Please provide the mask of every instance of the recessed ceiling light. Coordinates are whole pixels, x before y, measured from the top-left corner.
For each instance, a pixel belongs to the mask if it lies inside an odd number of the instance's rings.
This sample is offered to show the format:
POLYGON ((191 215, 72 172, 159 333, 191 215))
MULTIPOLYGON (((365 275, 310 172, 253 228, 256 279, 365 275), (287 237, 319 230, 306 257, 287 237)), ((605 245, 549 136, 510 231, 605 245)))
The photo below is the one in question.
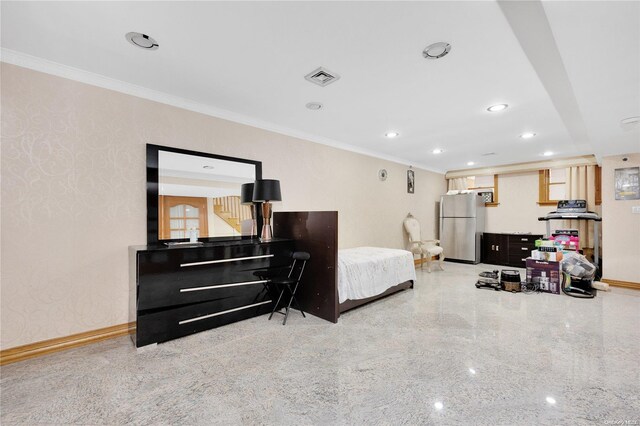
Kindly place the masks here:
POLYGON ((543 154, 543 156, 552 156, 554 153, 551 151, 545 151, 543 154))
POLYGON ((439 401, 438 401, 434 403, 434 406, 436 410, 442 410, 443 408, 443 403, 439 401))
POLYGON ((522 134, 519 136, 523 139, 528 139, 532 138, 536 136, 536 133, 528 132, 522 134))
POLYGON ((154 39, 149 36, 145 34, 134 32, 130 32, 125 35, 125 37, 129 42, 138 47, 148 50, 154 50, 158 49, 159 45, 154 39))
POLYGON ((471 161, 469 161, 468 163, 467 161, 467 166, 471 166, 475 165, 475 162, 471 161))
POLYGON ((492 112, 496 112, 501 111, 507 108, 508 106, 508 104, 496 104, 498 105, 494 105, 487 108, 487 111, 492 112))
POLYGON ((469 368, 469 372, 473 375, 477 374, 476 373, 476 370, 472 368, 469 368))
POLYGON ((640 116, 635 116, 633 117, 629 117, 622 120, 621 119, 621 124, 626 124, 624 125, 633 124, 638 124, 640 121, 640 116))
POLYGON ((388 132, 384 135, 388 138, 394 138, 399 136, 399 133, 397 132, 388 132))
POLYGON ((443 150, 438 148, 435 149, 431 152, 434 154, 439 154, 443 152, 443 150))
POLYGON ((551 397, 552 396, 547 396, 546 398, 546 402, 552 405, 556 404, 556 402, 555 398, 551 397))
POLYGON ((310 109, 311 110, 321 110, 319 109, 323 108, 323 104, 318 102, 310 102, 306 104, 306 108, 310 109))
POLYGON ((451 49, 451 44, 444 42, 438 42, 430 45, 426 47, 423 51, 423 57, 430 59, 438 59, 443 57, 449 53, 451 49))

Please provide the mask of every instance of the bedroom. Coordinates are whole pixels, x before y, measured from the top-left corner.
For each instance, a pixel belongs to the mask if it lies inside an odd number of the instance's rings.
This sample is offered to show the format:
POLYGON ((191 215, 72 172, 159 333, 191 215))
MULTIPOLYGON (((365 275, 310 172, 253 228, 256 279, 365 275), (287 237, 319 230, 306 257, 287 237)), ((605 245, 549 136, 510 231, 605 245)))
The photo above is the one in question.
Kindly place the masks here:
MULTIPOLYGON (((274 211, 339 211, 339 247, 375 246, 405 249, 402 221, 410 211, 420 222, 424 239, 438 237, 437 201, 448 190, 444 172, 545 160, 539 153, 552 149, 557 159, 594 154, 602 169, 603 256, 605 275, 614 281, 638 283, 638 215, 630 213, 633 201, 615 201, 612 182, 614 169, 640 166, 637 126, 622 130, 620 120, 638 115, 638 3, 543 4, 578 105, 563 99, 564 87, 549 86, 549 72, 536 58, 547 39, 531 46, 517 30, 517 16, 507 19, 499 3, 458 4, 422 3, 399 6, 391 4, 250 4, 157 5, 153 12, 140 5, 74 5, 2 2, 2 350, 128 324, 128 246, 146 243, 145 143, 262 161, 264 177, 281 181, 282 201, 274 204, 274 211), (159 50, 145 53, 125 41, 126 32, 142 31, 158 39, 159 50), (304 81, 304 76, 321 65, 341 76, 325 88, 304 81), (424 59, 421 52, 429 43, 451 41, 451 53, 437 60, 424 59), (406 175, 410 165, 415 173, 415 193, 407 193, 406 175), (488 113, 485 108, 503 102, 510 105, 503 113, 488 113), (525 129, 538 134, 527 144, 518 137, 525 129), (399 63, 409 73, 406 81, 394 70, 399 63), (324 103, 320 111, 304 108, 308 102, 324 103), (319 44, 308 28, 314 28, 325 42, 319 44), (590 48, 605 56, 591 62, 590 48), (427 92, 428 100, 413 97, 414 92, 427 92), (582 141, 580 131, 587 131, 591 144, 582 141), (208 35, 202 41, 188 27, 208 35), (384 137, 391 130, 401 133, 394 139, 384 137), (387 170, 387 180, 379 180, 379 170, 387 170)), ((455 342, 495 369, 494 383, 481 390, 502 396, 509 387, 499 387, 499 360, 472 351, 470 332, 482 333, 483 319, 489 327, 511 312, 518 318, 542 308, 530 298, 502 299, 472 288, 479 267, 446 263, 444 271, 418 272, 418 287, 357 311, 335 326, 294 315, 282 331, 262 317, 217 329, 218 333, 183 340, 189 344, 226 339, 238 359, 250 362, 247 343, 270 348, 264 356, 279 356, 264 336, 279 336, 281 345, 297 346, 289 338, 305 331, 318 334, 311 342, 316 353, 369 336, 378 343, 413 324, 436 349, 409 345, 411 335, 400 335, 407 358, 396 358, 396 364, 418 362, 420 352, 442 361, 455 352, 455 342), (384 328, 384 318, 396 314, 398 323, 384 328), (474 307, 483 310, 479 318, 468 317, 474 307), (428 323, 436 324, 432 335, 425 331, 428 323), (467 296, 480 306, 466 304, 467 296)), ((112 362, 99 354, 131 350, 127 338, 120 338, 3 367, 2 423, 28 423, 47 417, 58 423, 124 423, 135 409, 127 404, 117 410, 118 396, 96 388, 82 404, 62 411, 63 400, 51 397, 52 409, 31 398, 10 399, 10 368, 37 379, 69 377, 61 371, 63 359, 81 362, 85 356, 104 369, 112 362)), ((359 399, 370 394, 356 385, 358 371, 374 389, 362 406, 388 405, 383 380, 424 391, 419 397, 403 394, 416 422, 458 419, 461 411, 434 410, 435 396, 413 382, 431 378, 444 388, 463 380, 439 367, 433 375, 419 368, 415 377, 375 375, 384 359, 364 350, 348 372, 359 399)), ((635 291, 616 288, 593 301, 588 312, 601 320, 603 346, 592 356, 629 366, 629 354, 638 352, 638 297, 635 291), (612 301, 600 312, 591 312, 607 300, 612 301)), ((540 232, 539 213, 553 209, 538 206, 538 170, 498 175, 500 206, 487 208, 492 232, 540 232)), ((266 423, 285 422, 297 396, 283 400, 275 390, 283 377, 264 376, 252 367, 238 371, 229 396, 227 418, 236 424, 242 420, 241 385, 252 374, 265 381, 266 423)), ((606 383, 601 391, 586 387, 586 395, 613 409, 596 412, 594 419, 633 420, 611 393, 616 384, 606 383)), ((342 391, 340 374, 325 365, 327 372, 307 395, 299 382, 299 398, 333 398, 342 391)), ((625 386, 623 396, 638 392, 628 380, 639 376, 637 364, 629 370, 612 372, 625 386)), ((504 339, 495 357, 508 355, 503 345, 525 343, 505 329, 487 328, 504 339)), ((582 342, 568 347, 575 359, 595 369, 601 366, 580 353, 582 342)), ((161 374, 139 364, 142 384, 149 387, 161 374)), ((557 413, 567 413, 575 383, 569 382, 557 413)), ((175 345, 134 359, 177 356, 175 345)), ((522 424, 538 412, 524 396, 522 424)), ((530 367, 515 378, 541 387, 530 367)), ((579 300, 567 308, 581 331, 579 300)), ((538 352, 545 353, 546 337, 534 334, 538 352)), ((190 403, 176 408, 187 424, 190 403)), ((335 415, 357 423, 360 418, 338 411, 335 415)), ((314 365, 296 364, 301 370, 300 381, 314 365)), ((220 367, 231 368, 228 360, 215 358, 220 367)), ((627 411, 638 401, 626 398, 627 411)), ((164 421, 149 414, 148 423, 164 421)), ((82 387, 61 394, 81 394, 82 387)), ((127 399, 134 390, 123 385, 127 399)))

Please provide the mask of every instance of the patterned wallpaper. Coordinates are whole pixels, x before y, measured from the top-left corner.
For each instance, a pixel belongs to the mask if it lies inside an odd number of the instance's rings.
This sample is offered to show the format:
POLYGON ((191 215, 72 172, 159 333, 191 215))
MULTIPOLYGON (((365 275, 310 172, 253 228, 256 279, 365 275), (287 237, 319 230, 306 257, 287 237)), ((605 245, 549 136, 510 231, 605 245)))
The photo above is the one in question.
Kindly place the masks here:
POLYGON ((313 143, 7 64, 2 63, 1 234, 1 349, 128 322, 128 246, 146 243, 145 143, 150 143, 260 160, 263 164, 263 177, 281 179, 283 202, 275 204, 274 210, 338 210, 340 215, 340 245, 345 248, 363 245, 404 247, 402 220, 409 211, 423 222, 424 238, 435 237, 436 202, 445 190, 445 181, 442 175, 416 169, 416 194, 406 194, 406 166, 313 143), (386 182, 378 181, 377 174, 382 167, 390 172, 386 182))

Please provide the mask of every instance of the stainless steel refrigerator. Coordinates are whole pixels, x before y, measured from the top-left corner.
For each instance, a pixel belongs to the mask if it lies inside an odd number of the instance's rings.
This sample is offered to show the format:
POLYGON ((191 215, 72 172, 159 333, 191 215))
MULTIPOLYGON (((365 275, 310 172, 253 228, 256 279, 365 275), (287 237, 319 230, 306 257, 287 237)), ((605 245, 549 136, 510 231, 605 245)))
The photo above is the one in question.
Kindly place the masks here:
POLYGON ((440 205, 440 239, 446 259, 475 264, 481 262, 481 240, 485 224, 485 203, 482 196, 475 193, 468 194, 442 195, 440 205))

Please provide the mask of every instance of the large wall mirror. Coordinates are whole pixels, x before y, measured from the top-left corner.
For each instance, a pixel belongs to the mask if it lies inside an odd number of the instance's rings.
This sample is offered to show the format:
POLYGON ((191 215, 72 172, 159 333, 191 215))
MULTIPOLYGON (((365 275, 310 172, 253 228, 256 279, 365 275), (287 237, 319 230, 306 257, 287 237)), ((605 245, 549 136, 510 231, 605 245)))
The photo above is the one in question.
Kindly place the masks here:
POLYGON ((240 203, 240 188, 243 183, 250 183, 261 178, 261 162, 257 161, 147 144, 147 244, 187 241, 193 232, 197 234, 199 241, 214 241, 239 239, 249 236, 251 223, 251 207, 240 203))

